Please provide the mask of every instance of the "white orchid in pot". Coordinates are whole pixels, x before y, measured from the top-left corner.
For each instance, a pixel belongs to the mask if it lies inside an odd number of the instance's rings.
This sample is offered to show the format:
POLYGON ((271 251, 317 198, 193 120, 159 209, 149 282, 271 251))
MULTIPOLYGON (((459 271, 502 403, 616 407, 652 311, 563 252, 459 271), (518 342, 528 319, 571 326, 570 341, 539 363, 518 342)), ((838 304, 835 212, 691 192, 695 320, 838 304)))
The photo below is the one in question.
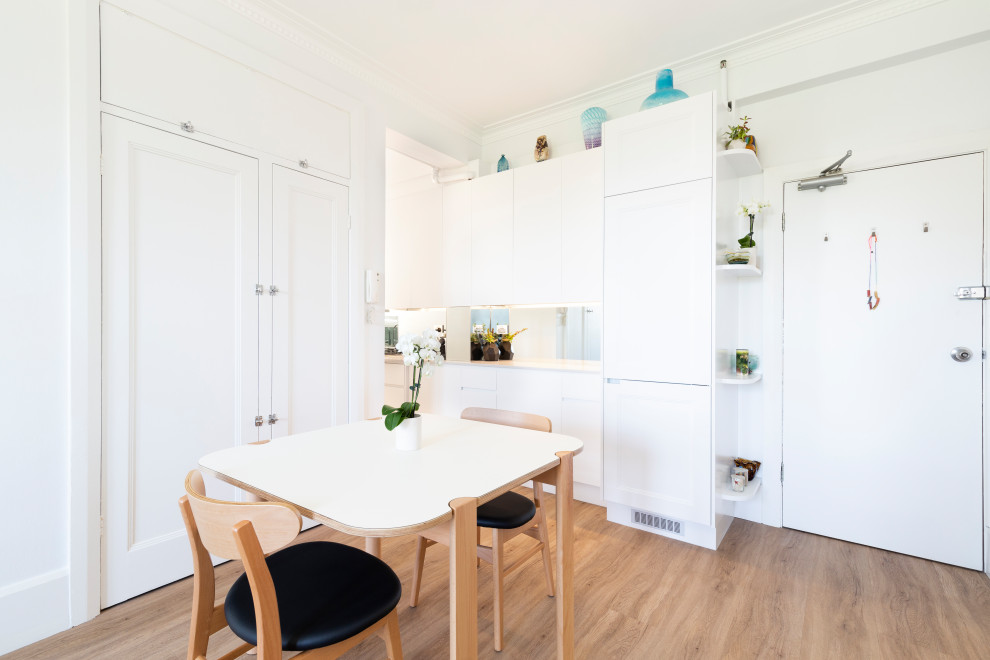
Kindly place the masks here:
POLYGON ((403 450, 412 450, 419 449, 421 442, 421 418, 416 412, 420 406, 418 399, 424 376, 431 376, 434 367, 443 365, 443 358, 440 351, 441 345, 439 332, 432 330, 427 330, 419 335, 407 335, 400 337, 395 347, 403 356, 404 365, 413 367, 411 391, 411 399, 396 407, 384 405, 382 411, 385 426, 389 431, 396 430, 396 448, 403 450))

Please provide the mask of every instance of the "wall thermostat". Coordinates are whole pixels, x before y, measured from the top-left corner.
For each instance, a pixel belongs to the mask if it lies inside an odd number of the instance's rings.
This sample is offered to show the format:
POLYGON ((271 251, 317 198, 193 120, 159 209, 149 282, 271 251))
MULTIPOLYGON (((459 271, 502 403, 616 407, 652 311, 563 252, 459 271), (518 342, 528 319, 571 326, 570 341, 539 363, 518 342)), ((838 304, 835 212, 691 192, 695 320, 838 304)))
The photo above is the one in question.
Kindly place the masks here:
POLYGON ((380 303, 382 283, 382 273, 371 270, 366 270, 366 303, 373 304, 380 303))

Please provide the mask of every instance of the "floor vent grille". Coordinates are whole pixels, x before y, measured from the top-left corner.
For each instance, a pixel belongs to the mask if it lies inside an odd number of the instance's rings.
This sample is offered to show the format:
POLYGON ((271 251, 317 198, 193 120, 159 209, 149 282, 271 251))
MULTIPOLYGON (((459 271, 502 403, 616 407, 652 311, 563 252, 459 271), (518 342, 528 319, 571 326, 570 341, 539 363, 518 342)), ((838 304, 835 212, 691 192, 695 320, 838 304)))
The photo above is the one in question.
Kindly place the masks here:
POLYGON ((683 522, 663 517, 659 515, 643 511, 632 509, 632 521, 636 524, 684 536, 684 527, 683 522))

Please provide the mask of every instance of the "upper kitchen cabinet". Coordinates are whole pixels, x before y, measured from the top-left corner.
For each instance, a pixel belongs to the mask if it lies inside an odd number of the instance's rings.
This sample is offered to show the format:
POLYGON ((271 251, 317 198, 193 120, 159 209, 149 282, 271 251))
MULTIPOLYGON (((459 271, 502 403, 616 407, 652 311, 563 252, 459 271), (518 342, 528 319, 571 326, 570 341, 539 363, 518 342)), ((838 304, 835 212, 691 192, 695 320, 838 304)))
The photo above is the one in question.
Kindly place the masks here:
POLYGON ((442 191, 443 217, 443 244, 442 248, 443 288, 443 306, 448 307, 467 306, 471 304, 471 212, 470 181, 445 184, 442 191))
POLYGON ((603 143, 607 145, 605 156, 605 196, 611 196, 712 177, 714 154, 714 93, 710 92, 603 123, 603 143))
POLYGON ((350 116, 348 112, 207 49, 138 17, 101 3, 101 100, 107 103, 177 125, 189 122, 187 129, 256 148, 295 162, 306 160, 311 168, 343 177, 350 177, 350 116))
POLYGON ((443 307, 443 260, 429 257, 437 252, 436 247, 443 233, 443 194, 440 186, 428 182, 425 187, 402 195, 388 197, 386 204, 386 257, 385 306, 392 309, 443 307))
POLYGON ((471 305, 489 305, 508 304, 513 302, 513 279, 511 271, 513 267, 513 170, 471 180, 471 305))
POLYGON ((549 303, 561 301, 562 281, 561 260, 562 256, 561 203, 561 165, 563 158, 538 163, 514 170, 512 277, 514 297, 510 302, 517 304, 549 303))
POLYGON ((561 302, 577 302, 600 301, 602 297, 602 265, 604 209, 603 202, 604 180, 604 149, 596 148, 561 158, 561 215, 562 219, 561 250, 561 302))

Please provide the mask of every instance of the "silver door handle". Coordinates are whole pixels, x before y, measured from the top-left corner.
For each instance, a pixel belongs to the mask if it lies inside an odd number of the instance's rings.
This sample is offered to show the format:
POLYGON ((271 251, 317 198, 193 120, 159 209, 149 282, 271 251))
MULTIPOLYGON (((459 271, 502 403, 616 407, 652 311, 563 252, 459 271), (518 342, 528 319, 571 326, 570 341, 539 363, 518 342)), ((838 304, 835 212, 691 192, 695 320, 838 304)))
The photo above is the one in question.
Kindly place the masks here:
POLYGON ((980 286, 975 286, 971 287, 958 287, 955 296, 958 300, 984 300, 988 299, 988 287, 980 286))
POLYGON ((972 357, 972 352, 969 348, 963 347, 957 347, 952 350, 950 354, 953 360, 960 362, 965 362, 969 361, 972 357))

